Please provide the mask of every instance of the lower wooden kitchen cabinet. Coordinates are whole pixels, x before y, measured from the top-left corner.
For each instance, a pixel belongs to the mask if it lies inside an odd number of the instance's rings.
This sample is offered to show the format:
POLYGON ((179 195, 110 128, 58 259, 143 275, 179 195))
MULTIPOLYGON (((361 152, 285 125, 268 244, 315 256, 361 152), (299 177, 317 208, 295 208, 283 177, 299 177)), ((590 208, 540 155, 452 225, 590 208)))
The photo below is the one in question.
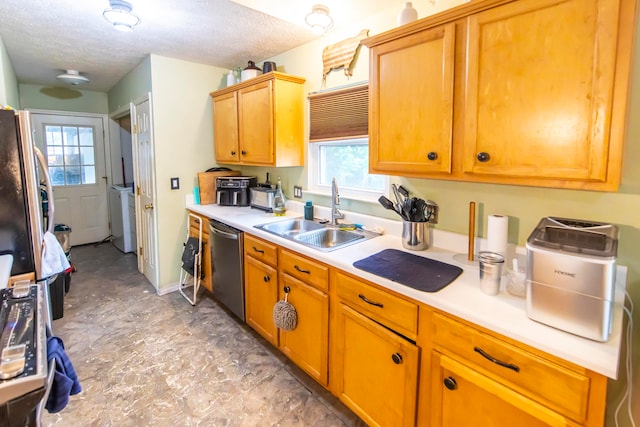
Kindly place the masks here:
POLYGON ((328 266, 314 259, 245 233, 245 302, 247 323, 316 381, 327 389, 370 426, 392 427, 401 426, 435 427, 440 426, 581 426, 594 427, 603 425, 606 401, 606 377, 421 303, 348 273, 328 266), (273 321, 274 304, 286 296, 297 309, 298 325, 293 331, 278 330, 273 321))
POLYGON ((334 349, 332 365, 334 391, 338 398, 370 426, 414 426, 418 386, 419 348, 410 340, 397 332, 401 330, 407 335, 416 336, 418 308, 416 304, 402 299, 348 275, 339 272, 334 275, 337 300, 333 306, 335 310, 332 345, 334 349))
POLYGON ((278 331, 273 321, 273 309, 278 297, 278 283, 276 246, 262 240, 254 238, 245 233, 244 250, 245 296, 245 315, 247 324, 255 330, 274 346, 278 346, 278 331))
POLYGON ((430 385, 429 399, 422 397, 419 412, 423 411, 423 424, 434 426, 470 426, 474 425, 493 426, 517 425, 526 426, 602 426, 606 393, 606 378, 569 363, 483 331, 470 325, 439 313, 429 313, 431 352, 423 355, 422 362, 421 385, 430 385))
POLYGON ((280 300, 285 299, 285 291, 289 290, 288 301, 296 308, 297 316, 297 327, 290 331, 279 329, 280 350, 309 375, 324 387, 328 387, 329 323, 329 267, 288 250, 281 249, 279 258, 280 286, 279 290, 280 300))
POLYGON ((370 426, 415 426, 415 418, 419 354, 419 349, 414 344, 354 310, 344 303, 338 303, 337 308, 337 316, 336 335, 334 344, 336 348, 334 366, 337 397, 370 426))
POLYGON ((189 237, 194 237, 198 238, 200 223, 202 226, 202 237, 201 260, 201 280, 200 284, 211 293, 213 292, 212 274, 211 267, 211 261, 209 245, 209 219, 194 212, 189 212, 193 215, 197 215, 197 219, 193 217, 189 217, 190 224, 189 225, 189 237))

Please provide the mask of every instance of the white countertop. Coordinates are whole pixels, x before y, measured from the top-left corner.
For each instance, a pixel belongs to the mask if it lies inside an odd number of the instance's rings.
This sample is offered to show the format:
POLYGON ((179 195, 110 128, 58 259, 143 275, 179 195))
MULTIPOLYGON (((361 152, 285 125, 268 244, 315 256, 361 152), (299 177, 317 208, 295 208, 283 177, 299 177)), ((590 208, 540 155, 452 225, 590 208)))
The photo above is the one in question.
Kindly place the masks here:
MULTIPOLYGON (((506 276, 503 276, 501 290, 497 296, 489 296, 481 292, 478 283, 478 267, 458 262, 454 257, 456 249, 466 254, 467 237, 433 229, 433 246, 425 251, 408 251, 402 247, 400 235, 401 222, 350 213, 341 222, 362 224, 371 226, 381 225, 387 230, 384 235, 330 252, 322 252, 258 229, 254 225, 285 219, 249 207, 229 207, 214 205, 196 205, 187 203, 187 208, 202 215, 219 220, 227 224, 360 277, 413 299, 481 326, 613 379, 617 379, 622 329, 624 291, 626 280, 626 268, 618 265, 613 327, 612 334, 607 342, 601 343, 567 333, 531 320, 526 316, 525 299, 512 296, 505 289, 506 276), (464 270, 460 276, 442 290, 434 293, 419 291, 358 269, 351 264, 385 249, 396 249, 459 266, 464 270)), ((316 206, 316 216, 327 215, 328 209, 316 206)), ((287 217, 301 217, 301 211, 287 210, 287 217)), ((517 248, 516 253, 524 253, 524 248, 517 248)), ((293 209, 299 209, 295 203, 293 209)))

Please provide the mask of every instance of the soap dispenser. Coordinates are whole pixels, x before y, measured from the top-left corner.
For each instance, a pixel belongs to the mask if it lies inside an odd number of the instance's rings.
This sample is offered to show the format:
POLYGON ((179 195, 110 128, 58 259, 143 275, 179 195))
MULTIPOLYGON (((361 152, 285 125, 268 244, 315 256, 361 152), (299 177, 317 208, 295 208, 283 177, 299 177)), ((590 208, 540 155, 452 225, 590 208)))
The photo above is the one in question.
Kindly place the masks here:
POLYGON ((314 218, 314 207, 312 201, 306 201, 306 203, 304 207, 304 219, 307 220, 313 220, 314 218))

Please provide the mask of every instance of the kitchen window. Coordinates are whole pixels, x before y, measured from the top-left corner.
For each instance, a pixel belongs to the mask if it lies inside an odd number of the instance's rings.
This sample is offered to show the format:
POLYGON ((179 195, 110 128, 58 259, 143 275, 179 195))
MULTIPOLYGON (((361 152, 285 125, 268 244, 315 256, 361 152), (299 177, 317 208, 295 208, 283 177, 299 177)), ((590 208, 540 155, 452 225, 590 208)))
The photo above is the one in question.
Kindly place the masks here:
POLYGON ((388 178, 383 175, 373 175, 368 173, 368 83, 359 83, 326 91, 315 92, 309 95, 310 106, 309 171, 309 190, 330 195, 332 177, 337 179, 341 196, 354 199, 375 200, 384 192, 388 185, 388 178))

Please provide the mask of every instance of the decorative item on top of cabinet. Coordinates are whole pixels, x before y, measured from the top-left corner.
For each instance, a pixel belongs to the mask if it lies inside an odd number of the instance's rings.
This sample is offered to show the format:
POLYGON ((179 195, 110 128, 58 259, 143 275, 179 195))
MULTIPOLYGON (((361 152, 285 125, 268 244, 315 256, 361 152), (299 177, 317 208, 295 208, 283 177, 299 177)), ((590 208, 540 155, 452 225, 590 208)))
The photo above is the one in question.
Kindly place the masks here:
POLYGON ((467 181, 606 191, 617 191, 620 180, 629 88, 636 0, 518 0, 509 2, 482 0, 474 1, 362 41, 370 50, 370 170, 375 173, 467 181), (444 31, 444 36, 427 38, 430 32, 444 31), (430 66, 423 63, 428 56, 430 66))
POLYGON ((326 82, 326 78, 329 72, 336 69, 343 68, 345 76, 350 77, 352 74, 351 70, 357 55, 358 49, 361 44, 361 40, 365 39, 368 35, 369 29, 364 29, 357 35, 332 45, 326 46, 323 50, 322 54, 323 64, 323 77, 322 81, 324 86, 326 82))
POLYGON ((305 79, 278 72, 271 72, 211 93, 213 104, 214 149, 217 163, 226 164, 237 164, 261 166, 302 166, 304 162, 304 85, 305 79))
POLYGON ((397 22, 398 26, 404 25, 414 21, 418 19, 418 15, 417 10, 413 7, 412 2, 406 2, 402 10, 399 12, 397 22))

